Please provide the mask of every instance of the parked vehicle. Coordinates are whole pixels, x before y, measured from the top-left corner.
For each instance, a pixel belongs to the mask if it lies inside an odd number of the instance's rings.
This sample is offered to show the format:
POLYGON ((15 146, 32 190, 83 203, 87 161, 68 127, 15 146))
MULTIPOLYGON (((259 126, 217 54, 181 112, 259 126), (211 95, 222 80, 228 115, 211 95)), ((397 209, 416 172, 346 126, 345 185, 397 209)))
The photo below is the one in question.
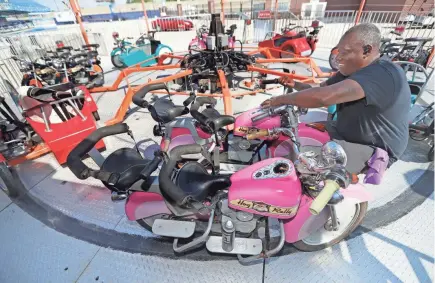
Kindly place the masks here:
MULTIPOLYGON (((197 35, 189 44, 189 45, 188 49, 190 53, 195 50, 203 50, 207 48, 207 42, 206 42, 209 31, 209 29, 207 26, 203 25, 197 31, 197 35)), ((236 41, 240 43, 242 49, 242 44, 240 40, 235 39, 234 32, 237 28, 237 25, 233 24, 234 25, 231 25, 229 29, 225 32, 229 37, 228 47, 231 48, 235 48, 235 45, 236 41)))
POLYGON ((311 25, 312 30, 310 32, 308 27, 304 27, 298 26, 290 27, 295 24, 290 24, 281 29, 281 35, 274 32, 268 33, 263 41, 258 44, 259 47, 267 47, 281 50, 286 52, 281 52, 273 50, 270 50, 272 56, 276 58, 293 58, 295 55, 300 56, 308 57, 315 51, 318 40, 318 35, 322 27, 319 21, 313 21, 311 25))
MULTIPOLYGON (((71 83, 67 83, 41 88, 30 86, 22 86, 17 90, 8 80, 3 80, 2 84, 6 90, 0 98, 0 111, 1 115, 0 124, 0 177, 6 186, 0 188, 11 197, 18 197, 21 187, 15 171, 11 167, 31 159, 39 157, 51 151, 60 164, 64 164, 70 151, 91 132, 96 129, 96 122, 98 115, 98 109, 89 91, 83 86, 76 87, 71 83)), ((104 147, 104 143, 100 142, 97 146, 99 150, 104 147)))
MULTIPOLYGON (((46 87, 62 83, 71 82, 77 85, 85 85, 89 88, 104 85, 104 76, 97 50, 88 50, 74 49, 68 46, 55 49, 57 51, 46 51, 44 56, 33 62, 19 58, 15 56, 12 57, 19 65, 20 70, 23 74, 21 85, 26 86, 46 87)), ((84 48, 90 46, 84 45, 84 48)), ((97 45, 90 45, 95 47, 97 45)))
POLYGON ((420 27, 433 29, 435 21, 434 13, 434 9, 432 9, 432 10, 429 14, 425 15, 421 15, 411 14, 407 15, 404 19, 398 22, 399 25, 403 25, 408 26, 411 28, 420 27))
MULTIPOLYGON (((140 66, 144 67, 153 65, 157 63, 156 59, 153 57, 159 56, 165 53, 171 53, 173 52, 172 48, 168 46, 163 44, 159 41, 154 39, 154 32, 150 32, 149 35, 142 34, 137 40, 134 45, 130 42, 126 41, 125 39, 119 40, 119 34, 114 32, 113 36, 116 42, 115 43, 116 47, 112 50, 111 55, 111 60, 113 65, 118 68, 123 68, 127 67, 141 63, 140 66)), ((170 64, 173 61, 171 60, 163 62, 166 64, 170 64)), ((131 37, 126 39, 132 39, 131 37)))
POLYGON ((192 21, 180 18, 161 17, 152 21, 151 22, 152 28, 156 30, 157 31, 187 31, 192 29, 193 27, 193 23, 192 21))

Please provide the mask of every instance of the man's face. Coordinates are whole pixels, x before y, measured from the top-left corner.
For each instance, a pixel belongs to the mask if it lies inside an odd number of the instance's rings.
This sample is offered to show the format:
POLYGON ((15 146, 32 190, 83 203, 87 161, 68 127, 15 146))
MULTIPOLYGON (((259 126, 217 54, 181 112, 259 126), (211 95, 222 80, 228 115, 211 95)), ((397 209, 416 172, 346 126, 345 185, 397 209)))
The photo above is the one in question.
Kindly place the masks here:
POLYGON ((343 75, 348 76, 360 69, 364 66, 365 61, 363 53, 363 48, 360 40, 353 35, 354 34, 350 34, 341 39, 338 45, 338 50, 337 61, 339 65, 339 70, 343 75))

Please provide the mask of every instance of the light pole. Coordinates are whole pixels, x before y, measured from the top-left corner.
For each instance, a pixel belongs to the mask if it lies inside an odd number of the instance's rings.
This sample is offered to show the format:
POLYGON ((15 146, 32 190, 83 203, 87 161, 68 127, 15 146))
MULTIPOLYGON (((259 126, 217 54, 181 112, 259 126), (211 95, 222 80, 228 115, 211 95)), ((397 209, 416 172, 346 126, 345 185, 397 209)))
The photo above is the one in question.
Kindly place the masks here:
POLYGON ((76 3, 76 0, 69 0, 70 5, 73 12, 76 18, 77 23, 80 25, 80 29, 84 40, 87 45, 90 45, 89 40, 85 29, 83 23, 81 19, 81 11, 77 1, 76 3))

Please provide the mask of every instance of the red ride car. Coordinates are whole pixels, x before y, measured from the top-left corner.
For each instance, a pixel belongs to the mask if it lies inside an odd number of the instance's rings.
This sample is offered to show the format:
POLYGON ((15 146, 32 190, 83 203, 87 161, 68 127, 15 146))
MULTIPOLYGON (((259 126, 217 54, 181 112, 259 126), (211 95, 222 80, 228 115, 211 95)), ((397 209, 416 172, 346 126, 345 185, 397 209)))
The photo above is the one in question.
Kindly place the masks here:
POLYGON ((160 31, 170 31, 187 30, 191 30, 193 27, 193 22, 190 21, 185 19, 177 18, 167 18, 163 17, 152 21, 152 28, 157 30, 160 31))

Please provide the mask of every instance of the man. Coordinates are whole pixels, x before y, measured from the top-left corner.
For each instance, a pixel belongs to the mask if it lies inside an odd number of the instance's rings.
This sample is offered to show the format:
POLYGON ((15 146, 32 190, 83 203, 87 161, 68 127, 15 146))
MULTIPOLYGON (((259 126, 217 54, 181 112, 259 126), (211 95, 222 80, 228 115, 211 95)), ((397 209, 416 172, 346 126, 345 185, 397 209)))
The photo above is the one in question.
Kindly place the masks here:
POLYGON ((318 87, 314 87, 285 78, 280 79, 282 84, 295 88, 298 92, 275 97, 262 103, 262 107, 286 105, 295 105, 300 107, 311 108, 325 107, 337 104, 337 121, 327 122, 326 128, 332 139, 343 147, 348 157, 347 169, 352 173, 363 173, 367 167, 367 162, 374 153, 376 148, 380 148, 389 153, 389 166, 401 156, 407 147, 408 139, 408 114, 410 106, 411 94, 404 71, 397 65, 380 57, 379 49, 381 37, 379 29, 374 24, 360 24, 349 29, 342 37, 338 45, 338 54, 339 72, 318 87))

